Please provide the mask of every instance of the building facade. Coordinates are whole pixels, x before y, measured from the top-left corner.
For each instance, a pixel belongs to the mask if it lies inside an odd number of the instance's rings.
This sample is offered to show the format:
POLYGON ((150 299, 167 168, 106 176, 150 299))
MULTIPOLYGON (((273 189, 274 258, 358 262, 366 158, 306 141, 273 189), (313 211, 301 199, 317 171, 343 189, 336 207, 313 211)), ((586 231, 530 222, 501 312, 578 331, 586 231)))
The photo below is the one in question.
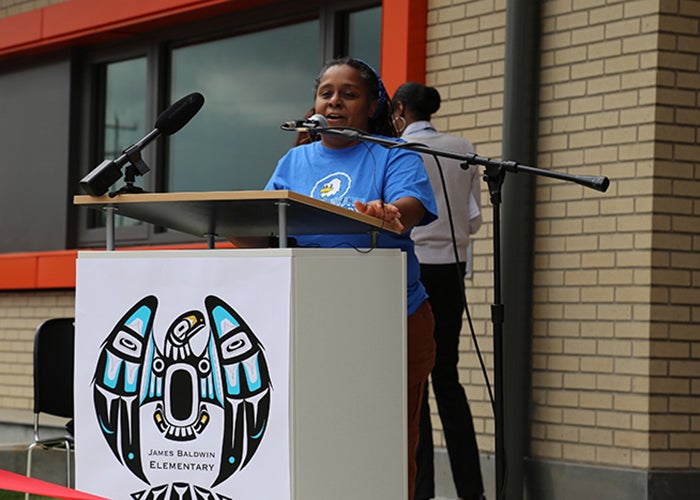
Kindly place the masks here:
MULTIPOLYGON (((610 187, 603 193, 572 182, 519 170, 505 172, 500 212, 493 211, 486 182, 483 191, 485 225, 474 240, 472 274, 466 281, 473 335, 466 319, 461 346, 461 377, 472 406, 486 475, 493 474, 495 458, 507 457, 507 498, 559 499, 564 498, 637 499, 692 498, 700 482, 700 158, 700 1, 694 0, 421 0, 372 2, 196 1, 141 1, 139 6, 108 0, 0 1, 0 160, 5 178, 1 206, 0 281, 0 414, 21 420, 32 408, 32 342, 34 329, 44 318, 73 315, 76 249, 100 246, 102 229, 70 204, 79 180, 94 162, 100 141, 89 134, 97 123, 94 112, 108 77, 89 74, 96 68, 146 53, 147 117, 153 119, 170 97, 159 79, 160 51, 171 53, 199 42, 304 21, 319 22, 319 44, 309 56, 315 66, 335 53, 341 29, 332 22, 341 10, 381 9, 381 71, 391 93, 403 80, 420 80, 439 89, 444 102, 433 123, 440 129, 470 138, 483 158, 502 158, 560 174, 609 177, 610 187), (492 303, 496 270, 500 273, 504 305, 502 383, 503 420, 497 423, 476 347, 482 352, 491 387, 495 382, 492 303), (494 219, 501 216, 502 265, 495 269, 494 219), (505 454, 496 453, 497 424, 503 424, 505 454)), ((122 227, 117 240, 125 245, 180 245, 194 242, 142 228, 122 227)), ((147 159, 157 168, 150 189, 168 189, 161 166, 169 154, 156 147, 147 159)), ((444 444, 438 418, 433 419, 436 443, 444 444)), ((170 92, 181 83, 171 79, 170 92)))

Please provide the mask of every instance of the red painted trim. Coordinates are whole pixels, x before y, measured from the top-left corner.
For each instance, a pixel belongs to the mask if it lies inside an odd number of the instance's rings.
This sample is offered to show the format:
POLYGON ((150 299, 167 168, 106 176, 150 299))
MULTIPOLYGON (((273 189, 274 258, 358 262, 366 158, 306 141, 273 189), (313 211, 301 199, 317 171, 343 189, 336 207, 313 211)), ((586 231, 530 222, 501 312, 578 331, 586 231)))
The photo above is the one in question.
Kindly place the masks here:
MULTIPOLYGON (((83 45, 120 37, 124 37, 158 28, 271 3, 275 0, 99 0, 68 0, 61 3, 0 19, 0 60, 25 55, 54 50, 69 46, 83 45)), ((390 94, 404 81, 424 82, 425 74, 427 11, 427 0, 383 0, 382 41, 382 54, 381 73, 390 94)))
MULTIPOLYGON (((0 254, 0 290, 70 289, 75 288, 76 278, 76 262, 78 250, 67 250, 63 251, 35 252, 0 254)), ((131 250, 167 250, 190 249, 206 249, 207 245, 203 243, 193 243, 195 244, 172 245, 141 247, 130 247, 120 248, 116 251, 131 250)), ((230 243, 217 243, 217 248, 234 248, 230 243)))
POLYGON ((36 288, 37 259, 23 254, 11 254, 4 256, 0 256, 0 289, 19 289, 36 288))
POLYGON ((75 259, 77 255, 77 250, 68 250, 66 251, 5 254, 0 256, 0 290, 63 288, 75 288, 75 259))
POLYGON ((73 250, 58 254, 48 255, 41 255, 36 258, 37 265, 36 270, 36 288, 42 289, 51 288, 75 288, 76 270, 75 264, 78 252, 73 250))
POLYGON ((61 3, 0 19, 0 60, 18 56, 50 51, 69 46, 77 46, 140 33, 163 27, 272 3, 273 0, 101 0, 69 0, 61 3))
POLYGON ((425 82, 427 43, 427 0, 383 0, 382 26, 381 69, 381 74, 388 92, 391 96, 399 85, 407 81, 425 82))

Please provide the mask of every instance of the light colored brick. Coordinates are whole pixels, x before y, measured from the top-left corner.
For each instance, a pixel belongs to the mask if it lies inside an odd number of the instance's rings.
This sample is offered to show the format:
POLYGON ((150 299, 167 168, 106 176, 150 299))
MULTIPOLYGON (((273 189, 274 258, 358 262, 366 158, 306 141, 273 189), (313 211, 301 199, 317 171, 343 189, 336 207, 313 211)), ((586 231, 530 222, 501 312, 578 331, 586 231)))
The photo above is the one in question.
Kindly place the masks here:
POLYGON ((659 28, 663 31, 671 31, 675 33, 693 35, 698 33, 698 26, 697 19, 691 18, 686 18, 675 16, 662 15, 658 17, 659 21, 659 28))
MULTIPOLYGON (((599 112, 605 109, 618 109, 611 106, 604 106, 605 96, 588 96, 580 98, 574 98, 569 101, 569 108, 571 113, 581 113, 585 114, 590 113, 599 112)), ((620 106, 621 108, 626 106, 620 106)))
MULTIPOLYGON (((599 409, 611 409, 612 407, 613 396, 610 394, 595 392, 582 392, 580 396, 580 405, 582 408, 599 409)), ((604 432, 603 428, 598 430, 604 432)))
POLYGON ((550 407, 538 407, 535 411, 533 417, 535 421, 551 424, 552 423, 559 423, 562 421, 561 416, 561 410, 556 408, 550 407))
POLYGON ((580 432, 580 440, 582 443, 596 445, 611 446, 613 442, 614 432, 608 429, 603 429, 593 427, 595 428, 582 428, 580 432))
POLYGON ((614 444, 619 447, 637 449, 648 449, 649 434, 643 432, 621 431, 619 430, 614 432, 614 444))
POLYGON ((600 427, 615 430, 621 429, 626 430, 630 428, 631 418, 628 414, 619 412, 599 411, 597 413, 597 426, 600 427))
POLYGON ((614 362, 613 358, 607 357, 583 357, 580 361, 580 368, 582 372, 599 373, 611 373, 614 369, 614 362))
POLYGON ((657 84, 658 74, 655 70, 647 67, 643 70, 641 62, 639 63, 640 69, 635 71, 621 74, 621 89, 627 91, 633 89, 655 86, 657 84))
POLYGON ((547 426, 546 431, 547 438, 551 440, 566 442, 578 442, 578 430, 575 426, 551 424, 547 426))
MULTIPOLYGON (((694 414, 700 414, 700 409, 698 405, 696 397, 669 397, 669 412, 673 413, 694 414)), ((698 427, 691 423, 691 430, 697 431, 698 427)))
POLYGON ((568 356, 558 356, 550 355, 547 359, 547 369, 553 371, 563 372, 572 371, 579 371, 578 359, 576 357, 568 356))
POLYGON ((573 389, 590 390, 596 389, 597 383, 596 379, 597 375, 580 373, 571 373, 569 374, 565 374, 563 378, 564 385, 563 386, 573 390, 573 389))
POLYGON ((658 7, 657 2, 650 2, 646 0, 635 0, 624 2, 624 10, 623 14, 625 18, 631 18, 643 16, 653 14, 655 14, 658 7))
POLYGON ((672 360, 669 364, 669 376, 697 378, 700 373, 700 360, 691 360, 687 361, 677 360, 672 360))
POLYGON ((609 375, 599 374, 595 376, 595 388, 601 390, 628 392, 630 390, 632 381, 630 377, 620 374, 609 375))
POLYGON ((690 384, 688 380, 680 378, 655 377, 650 380, 650 386, 649 391, 651 394, 680 395, 688 395, 690 392, 690 384))
POLYGON ((560 443, 545 441, 536 440, 531 444, 533 456, 544 458, 553 459, 562 459, 562 447, 560 443))
POLYGON ((575 461, 593 462, 595 458, 595 447, 578 444, 573 444, 569 443, 562 446, 562 457, 564 460, 575 461))

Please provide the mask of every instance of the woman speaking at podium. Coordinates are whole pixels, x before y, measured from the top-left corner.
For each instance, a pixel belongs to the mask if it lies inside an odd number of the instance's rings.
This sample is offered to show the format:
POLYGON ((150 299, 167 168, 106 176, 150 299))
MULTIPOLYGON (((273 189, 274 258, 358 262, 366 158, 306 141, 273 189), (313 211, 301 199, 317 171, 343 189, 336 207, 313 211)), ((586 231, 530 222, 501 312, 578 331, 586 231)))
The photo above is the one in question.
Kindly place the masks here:
MULTIPOLYGON (((416 469, 415 461, 421 400, 426 380, 434 364, 435 348, 433 336, 433 318, 426 292, 419 279, 419 265, 410 236, 411 227, 435 221, 437 212, 433 192, 420 156, 415 152, 390 148, 337 135, 320 134, 321 138, 293 148, 281 158, 265 189, 272 190, 289 190, 381 219, 401 230, 401 234, 382 232, 376 246, 386 248, 399 248, 407 255, 408 371, 408 422, 409 500, 413 499, 416 469)), ((381 79, 371 66, 357 58, 335 59, 324 66, 315 82, 314 112, 325 116, 329 127, 342 127, 389 138, 398 136, 393 126, 391 105, 381 79)), ((365 234, 296 235, 298 247, 370 248, 370 236, 365 234)))

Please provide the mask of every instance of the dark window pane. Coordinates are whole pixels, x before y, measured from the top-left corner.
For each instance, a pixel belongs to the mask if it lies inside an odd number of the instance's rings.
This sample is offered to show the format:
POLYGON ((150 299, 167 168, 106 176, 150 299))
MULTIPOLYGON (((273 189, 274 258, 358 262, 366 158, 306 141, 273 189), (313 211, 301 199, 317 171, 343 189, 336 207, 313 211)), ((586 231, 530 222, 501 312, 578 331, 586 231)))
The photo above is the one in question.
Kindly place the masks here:
POLYGON ((348 55, 362 59, 373 67, 380 72, 381 19, 381 6, 349 13, 348 18, 348 55))
POLYGON ((294 134, 280 130, 279 125, 286 121, 301 118, 313 104, 313 80, 318 70, 319 21, 316 20, 176 49, 172 53, 172 74, 171 93, 174 100, 197 90, 205 96, 205 105, 186 127, 171 137, 166 191, 239 190, 262 189, 279 159, 291 146, 295 138, 294 134))
POLYGON ((146 57, 106 65, 106 77, 104 123, 104 143, 103 159, 112 159, 120 155, 125 148, 135 143, 145 135, 146 99, 147 80, 146 75, 146 57))
MULTIPOLYGON (((118 158, 127 147, 135 143, 146 134, 145 117, 146 119, 147 63, 145 56, 134 59, 106 64, 104 69, 105 73, 105 96, 103 105, 102 142, 101 160, 118 158)), ((103 227, 105 223, 103 213, 90 211, 89 220, 89 227, 103 227)), ((118 216, 115 219, 115 225, 120 226, 142 224, 138 221, 118 216)), ((116 190, 124 185, 124 177, 113 185, 111 190, 116 190)), ((141 185, 142 177, 136 177, 135 186, 141 185)), ((126 166, 121 170, 124 174, 126 166)))

